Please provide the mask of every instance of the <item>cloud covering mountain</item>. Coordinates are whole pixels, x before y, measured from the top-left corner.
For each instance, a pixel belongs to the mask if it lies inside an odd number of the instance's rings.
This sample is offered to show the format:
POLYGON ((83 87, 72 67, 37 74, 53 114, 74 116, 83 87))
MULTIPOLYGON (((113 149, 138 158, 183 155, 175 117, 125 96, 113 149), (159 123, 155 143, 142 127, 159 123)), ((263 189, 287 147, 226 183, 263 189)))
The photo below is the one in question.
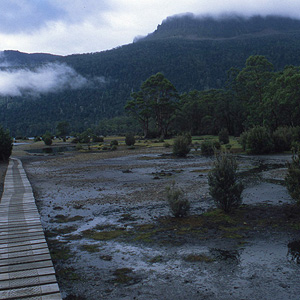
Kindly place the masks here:
POLYGON ((263 1, 253 0, 248 1, 230 0, 225 1, 217 0, 204 1, 194 0, 181 1, 177 0, 168 0, 164 1, 156 0, 109 0, 45 0, 41 1, 37 0, 0 0, 0 36, 2 50, 9 49, 18 50, 26 52, 44 52, 58 54, 64 54, 94 52, 109 49, 132 42, 135 36, 146 35, 151 32, 165 19, 169 16, 189 12, 199 15, 207 14, 214 15, 225 13, 234 13, 246 16, 257 14, 266 15, 273 14, 300 18, 300 2, 293 0, 267 0, 263 1))

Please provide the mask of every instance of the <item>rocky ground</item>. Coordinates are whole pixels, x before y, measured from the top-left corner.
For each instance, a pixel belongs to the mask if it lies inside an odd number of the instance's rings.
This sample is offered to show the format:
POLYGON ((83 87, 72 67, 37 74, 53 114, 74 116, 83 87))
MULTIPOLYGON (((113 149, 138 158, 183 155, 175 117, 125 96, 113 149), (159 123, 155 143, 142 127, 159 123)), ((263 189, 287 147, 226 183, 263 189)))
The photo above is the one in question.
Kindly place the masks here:
POLYGON ((300 293, 299 280, 300 231, 299 207, 295 206, 282 183, 286 169, 285 164, 291 156, 237 156, 240 174, 246 188, 243 193, 244 205, 232 214, 227 215, 215 209, 214 204, 208 193, 207 175, 214 158, 206 158, 194 152, 185 159, 176 159, 170 156, 165 148, 145 148, 132 150, 123 149, 112 152, 70 154, 50 156, 38 155, 20 155, 33 187, 63 296, 67 299, 236 299, 297 299, 300 293), (191 203, 190 216, 180 219, 173 218, 166 202, 165 189, 173 183, 182 189, 191 203))

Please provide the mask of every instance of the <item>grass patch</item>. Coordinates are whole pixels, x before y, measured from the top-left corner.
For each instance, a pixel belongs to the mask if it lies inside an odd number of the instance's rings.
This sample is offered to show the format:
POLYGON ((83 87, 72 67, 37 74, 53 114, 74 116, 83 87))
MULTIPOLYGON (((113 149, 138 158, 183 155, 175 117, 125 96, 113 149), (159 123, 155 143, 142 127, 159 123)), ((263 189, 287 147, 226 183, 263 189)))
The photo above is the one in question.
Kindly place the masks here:
POLYGON ((83 232, 83 235, 88 238, 90 238, 96 240, 107 241, 118 238, 118 237, 125 236, 129 234, 130 233, 124 230, 118 229, 117 230, 105 231, 97 232, 99 231, 91 230, 87 230, 83 232))
POLYGON ((132 269, 126 268, 119 268, 121 269, 116 269, 113 274, 115 277, 114 282, 117 283, 122 284, 126 284, 133 280, 133 277, 129 276, 128 274, 132 273, 132 269))
POLYGON ((91 253, 99 252, 99 249, 98 245, 97 245, 85 244, 87 245, 82 245, 81 244, 80 249, 88 252, 91 253))
POLYGON ((65 223, 79 221, 85 218, 83 217, 78 215, 73 217, 71 217, 63 215, 57 215, 51 220, 52 224, 53 222, 60 223, 65 223))
POLYGON ((204 254, 191 254, 184 258, 185 261, 190 262, 201 262, 210 263, 215 261, 214 259, 204 254))
POLYGON ((158 255, 149 260, 150 263, 155 263, 162 262, 163 258, 161 255, 158 255))

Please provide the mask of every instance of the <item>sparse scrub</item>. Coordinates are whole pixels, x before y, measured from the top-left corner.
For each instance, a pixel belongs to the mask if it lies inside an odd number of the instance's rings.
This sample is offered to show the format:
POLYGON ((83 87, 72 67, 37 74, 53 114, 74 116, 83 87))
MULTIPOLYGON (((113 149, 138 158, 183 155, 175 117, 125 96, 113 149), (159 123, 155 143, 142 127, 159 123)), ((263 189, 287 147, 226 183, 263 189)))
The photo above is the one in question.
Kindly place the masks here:
POLYGON ((110 142, 110 146, 118 146, 118 144, 119 144, 117 140, 113 140, 110 142))
POLYGON ((230 212, 234 208, 239 207, 242 202, 241 194, 243 190, 243 185, 237 179, 237 162, 233 157, 226 153, 223 153, 216 157, 213 169, 209 172, 208 179, 210 195, 213 197, 217 207, 221 209, 226 212, 230 212))
POLYGON ((219 142, 224 144, 228 144, 229 142, 229 135, 228 130, 224 128, 225 129, 220 130, 219 135, 218 133, 219 142))
POLYGON ((9 158, 12 152, 13 144, 13 140, 10 135, 8 130, 4 130, 1 126, 0 129, 0 160, 7 161, 9 158))
POLYGON ((171 186, 167 187, 166 191, 167 193, 167 200, 172 213, 176 218, 181 217, 183 217, 187 215, 190 208, 190 204, 189 200, 185 198, 182 190, 175 187, 175 182, 173 182, 171 186))
POLYGON ((247 151, 251 154, 267 154, 271 152, 273 147, 272 139, 270 134, 267 128, 265 127, 260 126, 256 126, 248 131, 247 134, 247 140, 246 145, 247 151))
POLYGON ((125 137, 125 142, 127 146, 133 146, 135 143, 135 138, 133 134, 131 133, 127 133, 125 137))
POLYGON ((220 150, 221 146, 219 142, 216 141, 204 140, 201 145, 201 153, 202 155, 206 155, 210 156, 215 154, 214 153, 218 150, 220 150))
POLYGON ((186 157, 187 155, 190 151, 190 141, 188 137, 186 136, 179 136, 174 140, 173 147, 173 153, 175 156, 182 157, 186 157))
POLYGON ((52 145, 52 138, 50 133, 48 132, 47 132, 43 135, 42 140, 44 141, 45 145, 49 146, 52 145))
POLYGON ((287 174, 285 178, 285 183, 288 191, 290 195, 293 199, 297 201, 298 205, 300 202, 300 157, 299 152, 298 154, 293 156, 292 161, 293 162, 287 163, 288 171, 287 169, 287 174))
POLYGON ((278 127, 273 133, 273 139, 274 147, 274 151, 279 152, 287 151, 291 150, 291 146, 293 139, 294 128, 285 126, 281 127, 278 127))

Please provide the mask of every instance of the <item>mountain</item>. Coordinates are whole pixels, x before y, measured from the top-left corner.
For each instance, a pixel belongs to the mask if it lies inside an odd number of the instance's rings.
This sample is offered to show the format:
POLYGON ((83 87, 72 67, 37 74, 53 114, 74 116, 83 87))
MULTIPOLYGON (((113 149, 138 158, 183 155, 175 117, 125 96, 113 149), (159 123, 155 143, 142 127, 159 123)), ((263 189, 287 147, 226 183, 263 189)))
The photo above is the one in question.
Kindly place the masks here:
POLYGON ((66 120, 71 124, 72 130, 79 131, 98 124, 103 119, 124 115, 124 106, 132 91, 139 90, 141 83, 156 72, 161 72, 170 80, 180 93, 188 92, 195 89, 200 90, 226 87, 227 71, 232 67, 242 69, 249 55, 264 55, 274 66, 277 71, 287 65, 300 65, 300 20, 277 16, 243 18, 239 16, 229 16, 216 19, 209 17, 197 17, 188 13, 188 15, 169 17, 152 33, 145 37, 137 40, 131 44, 107 51, 86 54, 63 56, 56 56, 48 54, 29 54, 5 50, 0 56, 0 70, 11 72, 10 65, 17 72, 25 67, 40 76, 32 78, 32 72, 24 76, 29 79, 34 78, 35 82, 20 85, 13 95, 7 91, 0 98, 0 123, 11 130, 11 134, 35 135, 43 133, 47 130, 54 131, 58 122, 66 120), (53 78, 49 74, 57 76, 49 90, 44 85, 53 78), (43 89, 39 90, 37 84, 40 78, 43 89), (34 88, 40 91, 35 93, 34 88))

